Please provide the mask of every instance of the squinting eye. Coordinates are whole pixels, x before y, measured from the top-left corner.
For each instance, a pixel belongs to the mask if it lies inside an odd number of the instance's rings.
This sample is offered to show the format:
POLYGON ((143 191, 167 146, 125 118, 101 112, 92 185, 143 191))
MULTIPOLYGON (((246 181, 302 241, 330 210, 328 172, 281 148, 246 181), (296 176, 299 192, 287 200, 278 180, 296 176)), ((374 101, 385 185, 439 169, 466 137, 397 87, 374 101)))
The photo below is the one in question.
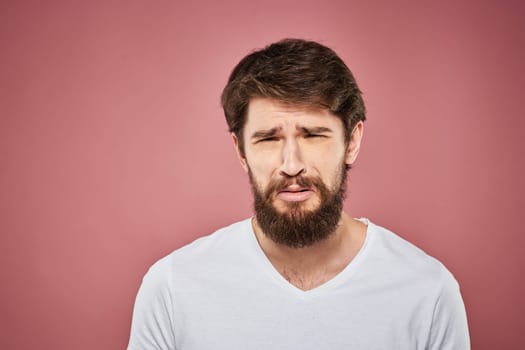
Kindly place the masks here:
POLYGON ((259 144, 259 142, 263 142, 278 141, 278 138, 276 137, 267 137, 269 138, 264 138, 257 141, 259 144))
POLYGON ((307 134, 303 137, 308 138, 323 138, 327 136, 320 134, 319 134, 307 134))

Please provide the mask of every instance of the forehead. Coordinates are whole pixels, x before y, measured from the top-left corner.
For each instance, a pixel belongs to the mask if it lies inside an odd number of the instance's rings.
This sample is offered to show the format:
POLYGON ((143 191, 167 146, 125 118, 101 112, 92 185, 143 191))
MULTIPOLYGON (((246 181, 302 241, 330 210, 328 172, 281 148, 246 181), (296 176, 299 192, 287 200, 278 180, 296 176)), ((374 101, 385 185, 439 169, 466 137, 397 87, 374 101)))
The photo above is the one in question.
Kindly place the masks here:
POLYGON ((266 129, 278 127, 286 128, 287 126, 298 127, 326 127, 336 131, 343 128, 343 124, 341 120, 327 109, 315 108, 309 108, 304 106, 285 103, 276 100, 265 98, 253 98, 248 105, 245 127, 245 131, 252 131, 260 129, 266 129))

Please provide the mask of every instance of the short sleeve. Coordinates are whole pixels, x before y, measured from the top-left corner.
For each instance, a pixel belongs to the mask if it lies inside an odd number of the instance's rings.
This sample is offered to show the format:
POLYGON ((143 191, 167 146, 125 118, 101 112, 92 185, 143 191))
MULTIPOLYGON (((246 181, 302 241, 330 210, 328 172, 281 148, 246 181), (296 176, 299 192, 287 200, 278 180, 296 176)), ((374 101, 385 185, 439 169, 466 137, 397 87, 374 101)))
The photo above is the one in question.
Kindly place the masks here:
POLYGON ((166 260, 161 260, 152 266, 144 277, 136 298, 134 308, 128 350, 175 350, 172 316, 172 300, 170 290, 170 272, 169 265, 166 260))
POLYGON ((463 301, 460 292, 459 285, 447 269, 442 281, 442 287, 436 302, 434 310, 428 349, 431 350, 470 350, 470 341, 466 313, 463 301))

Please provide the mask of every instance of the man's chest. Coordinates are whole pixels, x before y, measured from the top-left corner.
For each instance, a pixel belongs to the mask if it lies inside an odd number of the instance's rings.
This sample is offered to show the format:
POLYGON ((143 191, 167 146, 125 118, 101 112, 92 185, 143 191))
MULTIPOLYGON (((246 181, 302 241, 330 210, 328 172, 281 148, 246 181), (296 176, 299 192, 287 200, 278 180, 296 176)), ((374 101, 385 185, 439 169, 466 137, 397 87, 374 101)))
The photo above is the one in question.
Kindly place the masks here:
POLYGON ((377 292, 373 297, 349 293, 318 295, 314 297, 301 297, 282 291, 260 290, 239 287, 226 292, 220 288, 212 288, 197 294, 185 295, 174 312, 174 333, 178 350, 235 349, 317 349, 424 349, 428 335, 429 324, 425 317, 426 310, 419 310, 415 304, 405 300, 396 300, 377 292))

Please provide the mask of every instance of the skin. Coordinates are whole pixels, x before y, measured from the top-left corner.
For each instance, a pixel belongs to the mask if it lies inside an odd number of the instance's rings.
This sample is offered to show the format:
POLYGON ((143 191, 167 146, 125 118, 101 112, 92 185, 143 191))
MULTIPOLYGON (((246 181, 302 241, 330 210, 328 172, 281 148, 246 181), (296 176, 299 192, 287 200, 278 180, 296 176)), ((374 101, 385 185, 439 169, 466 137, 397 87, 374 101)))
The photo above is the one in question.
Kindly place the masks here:
MULTIPOLYGON (((251 99, 248 107, 246 124, 243 131, 244 143, 244 154, 240 152, 237 136, 232 135, 234 145, 241 165, 246 172, 250 171, 259 190, 264 191, 270 181, 285 177, 291 179, 298 176, 319 177, 330 190, 340 182, 340 168, 343 161, 349 165, 354 163, 359 152, 363 131, 363 122, 357 122, 347 145, 344 139, 344 126, 340 119, 327 110, 311 109, 284 104, 274 100, 262 98, 251 99)), ((262 249, 277 271, 292 284, 301 290, 310 290, 328 281, 340 272, 350 263, 364 243, 367 226, 342 212, 336 232, 326 239, 311 246, 302 248, 291 248, 274 242, 262 232, 255 219, 252 222, 255 234, 262 249)), ((315 188, 300 188, 295 184, 283 191, 273 195, 273 204, 278 211, 286 212, 288 202, 299 202, 304 210, 314 210, 320 205, 320 198, 315 188)))

